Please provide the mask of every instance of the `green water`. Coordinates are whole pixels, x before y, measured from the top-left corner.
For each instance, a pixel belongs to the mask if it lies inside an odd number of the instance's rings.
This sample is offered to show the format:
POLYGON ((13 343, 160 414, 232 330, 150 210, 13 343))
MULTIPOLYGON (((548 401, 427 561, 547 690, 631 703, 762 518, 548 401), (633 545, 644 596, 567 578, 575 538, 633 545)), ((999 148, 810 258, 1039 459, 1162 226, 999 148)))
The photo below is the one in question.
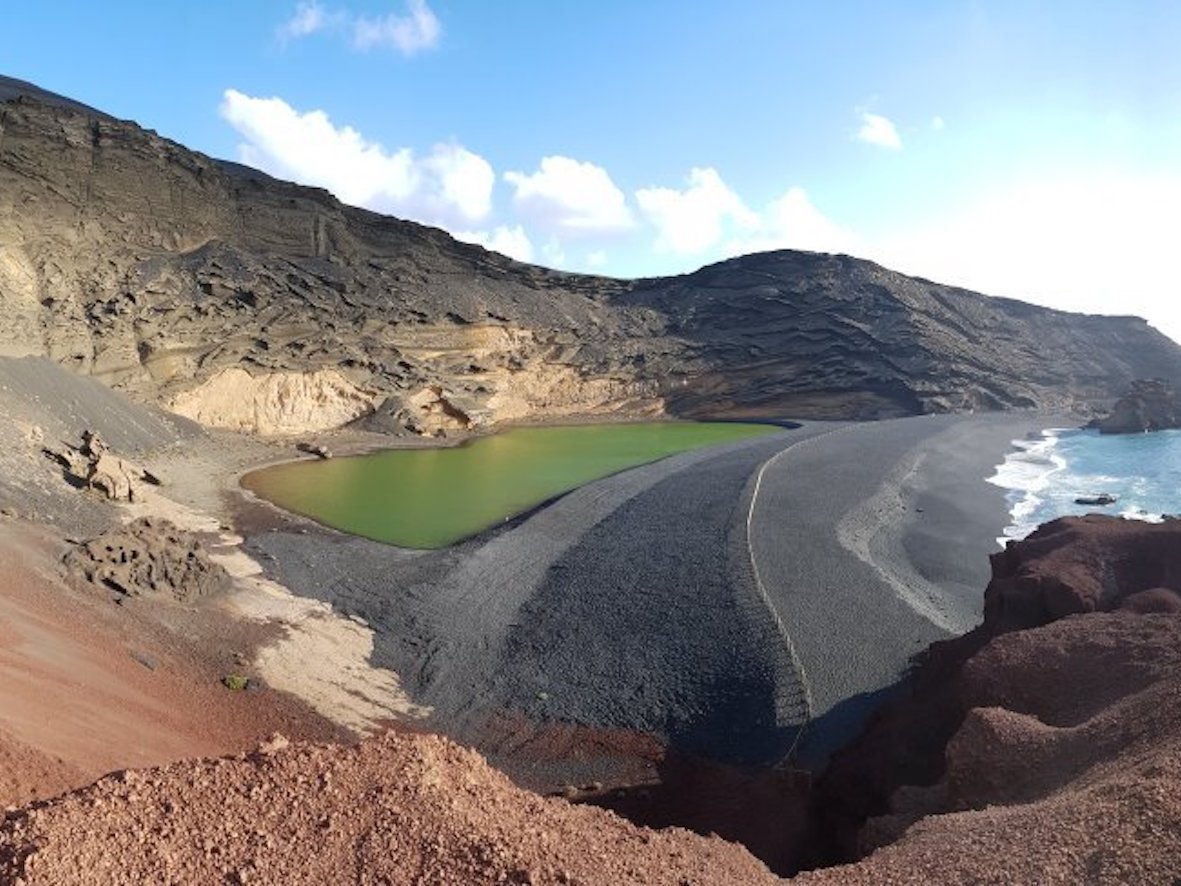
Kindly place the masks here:
POLYGON ((243 478, 242 485, 274 504, 343 531, 402 546, 416 548, 441 548, 496 525, 555 496, 607 475, 677 453, 773 432, 774 426, 732 423, 667 422, 514 429, 451 448, 389 450, 362 456, 291 463, 258 470, 243 478))

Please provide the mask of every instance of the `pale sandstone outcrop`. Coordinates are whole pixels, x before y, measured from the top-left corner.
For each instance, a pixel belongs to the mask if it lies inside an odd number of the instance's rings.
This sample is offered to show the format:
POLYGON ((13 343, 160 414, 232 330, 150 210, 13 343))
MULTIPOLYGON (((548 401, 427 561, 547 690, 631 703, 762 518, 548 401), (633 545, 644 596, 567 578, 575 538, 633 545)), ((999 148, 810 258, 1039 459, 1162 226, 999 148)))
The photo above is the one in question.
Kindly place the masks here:
POLYGON ((307 433, 338 427, 372 412, 374 408, 374 394, 352 383, 339 372, 328 369, 311 372, 267 372, 252 374, 241 368, 229 368, 221 371, 197 387, 175 396, 169 405, 173 411, 208 426, 247 431, 266 435, 307 433))
POLYGON ((159 486, 161 481, 155 475, 138 465, 111 452, 98 432, 87 430, 82 432, 82 444, 78 447, 67 446, 59 450, 47 448, 46 453, 61 465, 68 481, 98 492, 110 501, 123 502, 133 502, 139 499, 145 486, 159 486))

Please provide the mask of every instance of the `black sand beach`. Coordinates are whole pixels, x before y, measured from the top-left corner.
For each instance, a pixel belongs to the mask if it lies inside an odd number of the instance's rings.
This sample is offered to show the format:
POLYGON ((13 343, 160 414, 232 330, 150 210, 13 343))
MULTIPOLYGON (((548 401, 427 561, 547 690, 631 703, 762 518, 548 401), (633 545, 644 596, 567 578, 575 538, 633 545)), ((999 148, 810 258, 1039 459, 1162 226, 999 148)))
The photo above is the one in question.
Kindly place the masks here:
POLYGON ((1002 491, 984 482, 1014 439, 1054 423, 1034 414, 926 417, 860 424, 813 424, 709 451, 688 453, 598 481, 559 499, 521 523, 440 552, 407 551, 314 528, 259 533, 247 545, 294 592, 327 600, 341 612, 365 619, 377 633, 372 663, 396 671, 416 702, 433 707, 435 727, 480 745, 486 723, 507 712, 527 720, 652 733, 683 749, 731 762, 772 764, 797 744, 799 762, 816 766, 862 722, 879 696, 903 675, 911 655, 931 641, 966 630, 978 621, 990 554, 1008 517, 1002 491))

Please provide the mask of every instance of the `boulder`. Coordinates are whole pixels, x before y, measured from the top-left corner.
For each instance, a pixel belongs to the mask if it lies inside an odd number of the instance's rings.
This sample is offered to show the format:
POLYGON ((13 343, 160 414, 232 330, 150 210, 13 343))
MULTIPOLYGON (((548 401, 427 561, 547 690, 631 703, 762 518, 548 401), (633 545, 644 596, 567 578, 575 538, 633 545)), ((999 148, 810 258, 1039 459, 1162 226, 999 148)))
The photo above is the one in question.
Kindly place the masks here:
POLYGON ((159 486, 161 482, 158 477, 138 465, 111 452, 99 434, 87 429, 82 435, 82 443, 80 447, 67 446, 60 450, 48 449, 44 451, 62 466, 66 479, 74 485, 99 492, 110 501, 135 501, 140 497, 145 486, 159 486))
POLYGON ((1127 392, 1117 401, 1109 415, 1092 423, 1103 434, 1136 433, 1181 427, 1181 406, 1178 402, 1175 390, 1167 381, 1160 379, 1134 380, 1127 392))

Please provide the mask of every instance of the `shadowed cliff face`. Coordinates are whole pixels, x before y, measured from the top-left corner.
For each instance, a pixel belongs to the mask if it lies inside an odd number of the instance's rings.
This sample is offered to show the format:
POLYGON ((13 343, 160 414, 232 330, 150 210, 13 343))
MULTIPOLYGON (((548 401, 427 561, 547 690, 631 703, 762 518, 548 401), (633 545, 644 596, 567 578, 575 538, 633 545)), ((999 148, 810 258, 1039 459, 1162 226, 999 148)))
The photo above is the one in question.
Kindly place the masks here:
POLYGON ((243 167, 210 159, 138 128, 13 81, 1 81, 0 103, 0 354, 38 354, 211 424, 264 432, 308 430, 364 417, 376 428, 436 433, 500 421, 593 414, 717 416, 778 415, 868 417, 964 409, 1063 408, 1110 398, 1136 376, 1181 377, 1181 349, 1137 319, 1074 316, 915 280, 849 257, 783 252, 737 258, 683 277, 629 281, 565 274, 527 265, 454 240, 441 231, 343 206, 324 191, 284 183, 243 167))

